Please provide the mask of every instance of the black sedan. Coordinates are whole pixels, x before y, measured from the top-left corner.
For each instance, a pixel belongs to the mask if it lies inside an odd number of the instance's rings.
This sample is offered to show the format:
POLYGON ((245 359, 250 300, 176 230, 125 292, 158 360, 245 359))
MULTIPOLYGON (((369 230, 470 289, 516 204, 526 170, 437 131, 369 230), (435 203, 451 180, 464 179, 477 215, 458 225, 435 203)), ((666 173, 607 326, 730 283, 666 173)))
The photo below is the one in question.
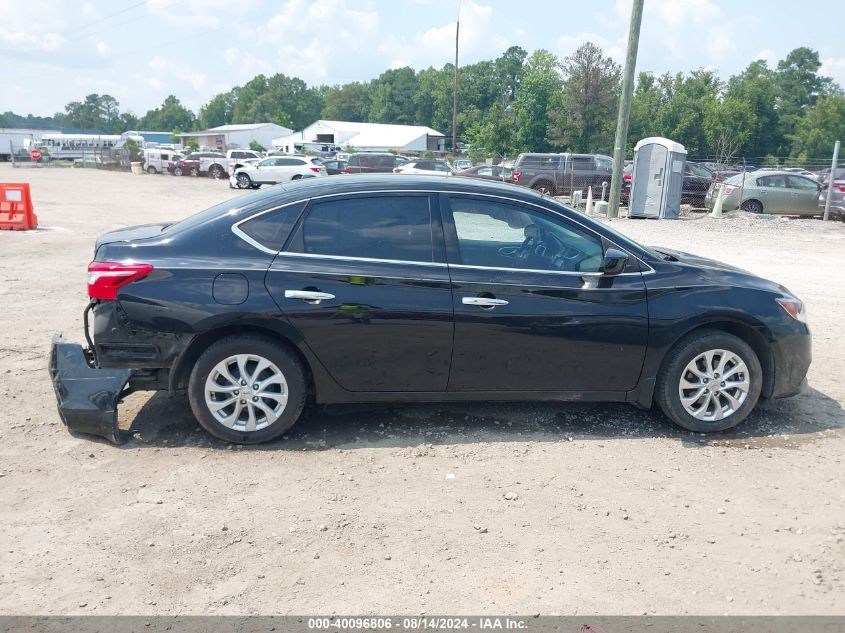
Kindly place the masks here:
POLYGON ((297 421, 306 403, 499 400, 626 401, 645 408, 655 402, 674 423, 697 432, 726 430, 742 421, 761 398, 780 398, 798 393, 810 364, 810 337, 801 301, 782 286, 718 262, 662 248, 648 248, 530 189, 470 179, 387 175, 301 181, 240 196, 177 223, 140 226, 108 233, 98 238, 88 277, 89 304, 85 311, 87 347, 55 341, 49 364, 62 417, 69 428, 121 440, 115 414, 119 399, 132 390, 184 391, 200 424, 215 437, 238 443, 263 442, 280 436, 297 421))

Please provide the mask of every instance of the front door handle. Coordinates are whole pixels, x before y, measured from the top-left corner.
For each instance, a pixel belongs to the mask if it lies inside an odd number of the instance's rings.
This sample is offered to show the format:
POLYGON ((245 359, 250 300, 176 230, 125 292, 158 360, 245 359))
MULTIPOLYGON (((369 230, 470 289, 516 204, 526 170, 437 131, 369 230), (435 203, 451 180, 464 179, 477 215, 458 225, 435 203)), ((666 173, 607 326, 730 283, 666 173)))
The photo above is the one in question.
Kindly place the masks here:
POLYGON ((462 303, 466 305, 472 305, 484 308, 493 308, 499 306, 505 306, 509 304, 509 302, 505 300, 486 297, 462 297, 462 303))
POLYGON ((323 300, 330 300, 336 298, 333 294, 316 291, 300 290, 285 290, 284 297, 290 299, 298 299, 313 303, 318 304, 323 300))

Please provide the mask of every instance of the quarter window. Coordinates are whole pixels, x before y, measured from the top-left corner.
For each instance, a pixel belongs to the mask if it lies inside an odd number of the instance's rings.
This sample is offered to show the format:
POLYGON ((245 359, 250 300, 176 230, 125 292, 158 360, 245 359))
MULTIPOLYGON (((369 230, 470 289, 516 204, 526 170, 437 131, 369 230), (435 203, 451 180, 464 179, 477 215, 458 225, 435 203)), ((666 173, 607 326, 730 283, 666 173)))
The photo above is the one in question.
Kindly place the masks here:
POLYGON ((569 223, 523 207, 484 199, 452 198, 450 203, 457 239, 460 264, 483 267, 580 272, 600 272, 603 260, 603 249, 599 238, 569 223))
POLYGON ((357 197, 316 203, 308 215, 302 227, 302 246, 304 253, 355 258, 366 258, 426 262, 433 262, 433 246, 429 200, 426 196, 385 196, 381 197, 357 197))
POLYGON ((275 251, 280 250, 288 236, 293 223, 298 218, 305 203, 299 203, 264 213, 241 223, 238 227, 242 232, 266 248, 275 251))

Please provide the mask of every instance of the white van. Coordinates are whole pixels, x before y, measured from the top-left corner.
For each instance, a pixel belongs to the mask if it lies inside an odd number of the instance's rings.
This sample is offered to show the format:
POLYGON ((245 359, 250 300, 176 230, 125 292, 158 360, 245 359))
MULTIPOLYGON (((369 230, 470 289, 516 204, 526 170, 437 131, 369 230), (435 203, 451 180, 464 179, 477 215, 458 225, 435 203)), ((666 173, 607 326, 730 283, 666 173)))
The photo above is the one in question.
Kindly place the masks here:
POLYGON ((174 162, 175 158, 179 153, 175 150, 162 148, 148 148, 144 150, 145 162, 145 168, 149 174, 167 173, 168 162, 174 162))

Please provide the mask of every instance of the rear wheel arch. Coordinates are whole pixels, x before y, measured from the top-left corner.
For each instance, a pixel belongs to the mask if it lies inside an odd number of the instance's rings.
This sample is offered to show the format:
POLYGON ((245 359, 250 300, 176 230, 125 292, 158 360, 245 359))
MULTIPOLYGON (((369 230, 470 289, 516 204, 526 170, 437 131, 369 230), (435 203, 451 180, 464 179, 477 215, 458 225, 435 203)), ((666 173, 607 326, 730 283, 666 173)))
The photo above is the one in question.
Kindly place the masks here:
POLYGON ((263 336, 270 338, 284 347, 298 360, 305 374, 306 384, 310 396, 314 396, 315 382, 311 366, 308 360, 297 345, 286 335, 271 327, 257 324, 238 324, 218 327, 196 336, 177 359, 172 367, 169 378, 169 387, 172 392, 186 389, 191 372, 198 359, 207 348, 220 340, 233 335, 252 334, 263 336))
POLYGON ((687 329, 681 334, 677 336, 661 359, 658 374, 663 368, 672 351, 678 347, 682 342, 691 336, 702 331, 713 331, 722 332, 736 336, 750 346, 759 360, 763 375, 762 389, 761 396, 765 398, 771 397, 774 384, 774 363, 770 346, 766 336, 757 328, 750 324, 738 320, 722 319, 700 323, 687 329))

